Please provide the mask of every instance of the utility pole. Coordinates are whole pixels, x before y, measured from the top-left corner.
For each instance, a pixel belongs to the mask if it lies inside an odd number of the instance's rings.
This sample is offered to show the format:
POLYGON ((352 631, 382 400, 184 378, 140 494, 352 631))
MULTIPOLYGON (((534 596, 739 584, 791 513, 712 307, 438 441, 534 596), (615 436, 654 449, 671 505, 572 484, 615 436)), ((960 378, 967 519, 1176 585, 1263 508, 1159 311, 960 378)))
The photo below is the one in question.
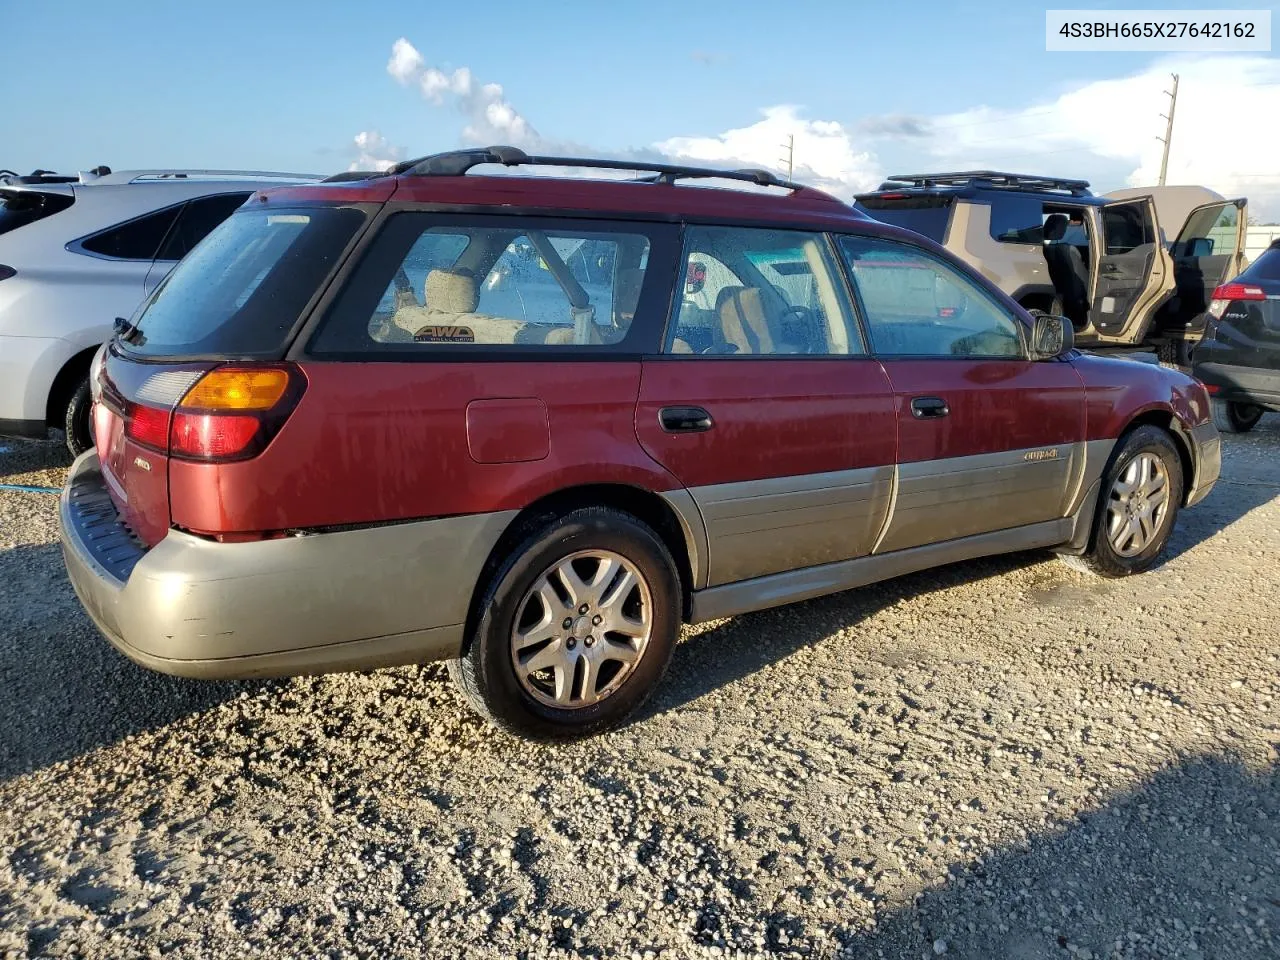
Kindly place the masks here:
POLYGON ((789 181, 793 178, 794 158, 794 135, 789 135, 787 143, 781 146, 787 151, 786 157, 780 162, 785 162, 787 169, 787 177, 789 181))
POLYGON ((1159 180, 1159 185, 1164 186, 1166 182, 1167 169, 1173 128, 1179 80, 1178 74, 1172 74, 1173 84, 1173 91, 1165 91, 1166 95, 1170 97, 1170 106, 1168 115, 1160 114, 1168 120, 1165 138, 1156 137, 1164 144, 1159 180))

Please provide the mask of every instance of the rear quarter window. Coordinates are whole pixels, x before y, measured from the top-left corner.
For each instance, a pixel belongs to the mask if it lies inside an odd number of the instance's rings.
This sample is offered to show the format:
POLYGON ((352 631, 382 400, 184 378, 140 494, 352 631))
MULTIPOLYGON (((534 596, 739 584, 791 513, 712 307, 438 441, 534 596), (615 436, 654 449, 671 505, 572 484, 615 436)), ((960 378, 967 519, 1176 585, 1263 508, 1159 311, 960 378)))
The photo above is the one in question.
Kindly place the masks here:
POLYGON ((349 281, 333 303, 308 349, 315 356, 349 355, 431 359, 447 354, 561 351, 632 354, 656 349, 674 277, 675 229, 669 225, 500 216, 468 216, 407 211, 391 216, 367 247, 349 281))
POLYGON ((991 213, 990 234, 995 241, 1008 243, 1039 244, 1043 242, 1044 203, 1039 199, 1011 196, 998 196, 991 199, 990 206, 991 213))
POLYGON ((126 222, 81 240, 80 247, 85 251, 107 258, 141 261, 152 261, 183 207, 179 204, 126 222))

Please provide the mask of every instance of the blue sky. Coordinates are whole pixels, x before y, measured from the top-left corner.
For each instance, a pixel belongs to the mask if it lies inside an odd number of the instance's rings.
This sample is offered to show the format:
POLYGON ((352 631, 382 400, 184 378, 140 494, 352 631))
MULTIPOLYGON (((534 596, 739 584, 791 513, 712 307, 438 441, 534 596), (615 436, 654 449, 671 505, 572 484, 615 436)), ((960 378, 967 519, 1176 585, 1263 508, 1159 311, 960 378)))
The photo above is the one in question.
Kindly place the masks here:
MULTIPOLYGON (((355 134, 377 132, 372 158, 422 154, 459 145, 468 126, 467 107, 449 93, 436 104, 422 95, 420 72, 400 83, 387 70, 393 43, 405 37, 428 70, 469 70, 475 84, 500 83, 502 102, 525 119, 543 144, 573 143, 608 152, 646 147, 706 160, 748 151, 747 161, 777 164, 767 140, 795 127, 798 161, 815 180, 855 188, 901 166, 935 169, 961 161, 1095 178, 1101 186, 1120 186, 1158 151, 1161 71, 1181 61, 1144 54, 1044 52, 1044 6, 1023 2, 881 4, 795 0, 789 4, 529 2, 370 4, 285 0, 192 5, 74 0, 55 9, 15 3, 4 13, 5 62, 0 69, 0 166, 17 169, 164 166, 248 167, 323 172, 344 169, 356 158, 355 134), (1115 133, 1094 131, 1068 98, 1083 91, 1101 104, 1121 93, 1096 84, 1126 81, 1135 96, 1121 95, 1126 144, 1115 143, 1115 133), (761 110, 783 107, 763 126, 761 110)), ((1208 109, 1226 58, 1252 66, 1220 82, 1243 84, 1280 114, 1275 56, 1220 55, 1182 64, 1207 80, 1199 89, 1208 109)), ((1188 107, 1188 133, 1175 132, 1175 154, 1183 147, 1187 175, 1255 178, 1276 170, 1205 169, 1191 150, 1208 131, 1188 107)), ((1164 8, 1210 6, 1163 1, 1164 8)))

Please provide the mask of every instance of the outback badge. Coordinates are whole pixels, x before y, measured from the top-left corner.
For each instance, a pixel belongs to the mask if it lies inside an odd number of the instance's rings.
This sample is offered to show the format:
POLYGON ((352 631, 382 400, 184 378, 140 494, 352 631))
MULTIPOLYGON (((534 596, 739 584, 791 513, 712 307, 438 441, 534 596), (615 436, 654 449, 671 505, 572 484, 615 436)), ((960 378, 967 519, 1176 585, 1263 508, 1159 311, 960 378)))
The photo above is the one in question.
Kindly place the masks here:
POLYGON ((1029 451, 1024 454, 1024 461, 1040 461, 1056 459, 1058 456, 1058 448, 1051 448, 1049 449, 1029 451))

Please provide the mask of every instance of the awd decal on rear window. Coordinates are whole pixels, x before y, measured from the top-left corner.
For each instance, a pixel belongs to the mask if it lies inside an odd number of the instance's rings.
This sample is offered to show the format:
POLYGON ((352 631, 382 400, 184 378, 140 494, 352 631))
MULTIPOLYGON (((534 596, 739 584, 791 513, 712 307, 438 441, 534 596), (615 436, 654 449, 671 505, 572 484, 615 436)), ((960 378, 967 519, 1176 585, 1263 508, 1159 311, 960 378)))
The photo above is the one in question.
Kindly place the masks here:
POLYGON ((465 326, 447 325, 429 325, 421 328, 414 334, 414 340, 418 342, 475 343, 475 335, 471 328, 465 326))

